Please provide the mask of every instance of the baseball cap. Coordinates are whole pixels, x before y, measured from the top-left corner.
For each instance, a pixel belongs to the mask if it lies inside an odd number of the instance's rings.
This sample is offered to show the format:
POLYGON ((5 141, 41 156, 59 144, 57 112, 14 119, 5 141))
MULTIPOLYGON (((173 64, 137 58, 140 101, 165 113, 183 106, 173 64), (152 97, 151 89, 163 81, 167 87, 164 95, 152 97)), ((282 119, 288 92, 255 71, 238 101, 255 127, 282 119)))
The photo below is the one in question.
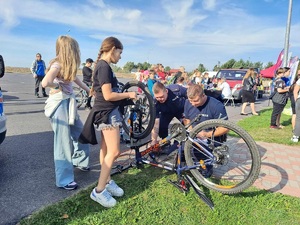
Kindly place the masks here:
POLYGON ((93 63, 94 62, 93 59, 89 58, 87 60, 86 58, 86 63, 93 63))

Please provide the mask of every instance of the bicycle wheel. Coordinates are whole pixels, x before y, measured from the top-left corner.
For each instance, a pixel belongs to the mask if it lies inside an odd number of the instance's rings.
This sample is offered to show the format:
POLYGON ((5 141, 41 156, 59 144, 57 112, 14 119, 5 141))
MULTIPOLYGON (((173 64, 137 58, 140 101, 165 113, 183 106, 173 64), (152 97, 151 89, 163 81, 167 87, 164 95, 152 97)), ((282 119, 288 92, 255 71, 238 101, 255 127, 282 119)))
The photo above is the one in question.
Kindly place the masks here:
POLYGON ((77 105, 78 110, 84 102, 84 95, 82 91, 79 87, 74 87, 73 85, 73 93, 74 93, 77 105))
MULTIPOLYGON (((134 119, 132 128, 132 137, 136 139, 140 139, 145 138, 150 134, 153 128, 155 120, 155 109, 153 99, 146 86, 142 82, 134 81, 130 81, 123 86, 122 92, 129 92, 133 91, 137 92, 137 100, 134 100, 135 106, 135 110, 136 111, 132 112, 137 114, 133 117, 134 119)), ((126 106, 124 109, 124 115, 122 123, 124 131, 129 135, 130 129, 130 115, 132 106, 126 106)))
POLYGON ((192 175, 202 184, 207 188, 226 194, 232 194, 241 192, 252 185, 259 176, 261 161, 257 145, 251 136, 244 130, 235 124, 225 120, 216 119, 205 121, 195 126, 189 134, 190 137, 185 144, 184 151, 186 162, 188 166, 195 166, 191 171, 192 175), (228 133, 221 138, 219 137, 212 138, 205 141, 195 137, 201 131, 212 131, 218 127, 223 127, 228 129, 228 133), (204 148, 213 154, 210 157, 208 154, 204 155, 200 148, 204 148), (207 168, 212 168, 208 176, 202 172, 207 172, 207 168), (200 165, 200 160, 205 163, 205 167, 200 165))

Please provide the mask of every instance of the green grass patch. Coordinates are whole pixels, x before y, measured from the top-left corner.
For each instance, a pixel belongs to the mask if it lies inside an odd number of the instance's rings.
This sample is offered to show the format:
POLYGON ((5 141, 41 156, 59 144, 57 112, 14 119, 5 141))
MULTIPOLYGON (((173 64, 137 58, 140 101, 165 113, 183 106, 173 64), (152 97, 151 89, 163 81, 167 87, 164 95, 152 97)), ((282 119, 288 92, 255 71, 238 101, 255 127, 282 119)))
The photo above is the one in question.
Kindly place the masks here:
MULTIPOLYGON (((167 181, 177 179, 176 174, 157 168, 146 165, 144 169, 132 169, 114 176, 114 180, 125 190, 125 196, 118 199, 118 204, 113 208, 107 209, 90 199, 89 195, 95 184, 73 196, 55 204, 47 207, 22 220, 20 224, 24 225, 67 224, 96 224, 114 225, 131 224, 140 224, 144 225, 153 224, 186 224, 191 225, 195 224, 218 225, 230 225, 235 224, 248 225, 283 225, 300 224, 300 199, 295 197, 287 196, 277 193, 272 193, 252 187, 242 193, 234 195, 225 195, 204 188, 204 193, 215 203, 215 210, 213 211, 203 203, 192 189, 189 193, 183 194, 167 181)), ((278 130, 274 130, 269 128, 272 109, 266 109, 260 112, 260 116, 254 116, 248 117, 238 122, 238 125, 246 129, 256 141, 262 141, 272 143, 278 143, 288 145, 300 145, 289 141, 292 135, 291 116, 283 114, 281 119, 284 129, 278 130)))
POLYGON ((300 142, 296 143, 295 143, 291 141, 292 133, 291 116, 289 115, 282 114, 281 117, 281 124, 285 127, 282 129, 270 129, 270 120, 272 112, 272 109, 265 109, 261 111, 260 112, 260 116, 251 116, 244 119, 238 122, 237 124, 247 131, 256 141, 261 141, 271 143, 275 143, 287 145, 299 145, 300 142))
POLYGON ((175 180, 177 175, 154 167, 146 166, 145 169, 131 169, 127 172, 113 176, 117 183, 124 188, 126 195, 119 199, 117 206, 110 209, 106 209, 89 198, 92 187, 82 191, 74 196, 56 204, 49 206, 25 219, 22 220, 20 224, 27 225, 32 224, 36 225, 41 224, 96 224, 166 224, 205 224, 210 225, 255 224, 259 225, 272 224, 300 224, 300 218, 299 210, 300 206, 300 200, 289 196, 285 196, 281 194, 275 194, 253 188, 250 188, 245 192, 231 196, 204 189, 205 194, 215 203, 215 210, 213 211, 201 201, 192 189, 185 195, 168 182, 169 179, 175 180))

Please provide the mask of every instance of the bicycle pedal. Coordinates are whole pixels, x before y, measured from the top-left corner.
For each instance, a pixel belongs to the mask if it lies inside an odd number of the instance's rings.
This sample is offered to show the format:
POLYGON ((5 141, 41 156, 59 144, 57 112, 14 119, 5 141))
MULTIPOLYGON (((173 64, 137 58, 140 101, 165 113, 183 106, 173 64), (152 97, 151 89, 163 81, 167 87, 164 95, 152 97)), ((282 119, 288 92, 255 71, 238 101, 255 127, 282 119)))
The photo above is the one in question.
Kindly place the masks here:
POLYGON ((176 181, 168 180, 170 184, 171 183, 173 185, 182 192, 185 193, 187 193, 189 190, 189 186, 186 184, 188 184, 187 182, 183 183, 182 183, 180 179, 180 181, 176 181))

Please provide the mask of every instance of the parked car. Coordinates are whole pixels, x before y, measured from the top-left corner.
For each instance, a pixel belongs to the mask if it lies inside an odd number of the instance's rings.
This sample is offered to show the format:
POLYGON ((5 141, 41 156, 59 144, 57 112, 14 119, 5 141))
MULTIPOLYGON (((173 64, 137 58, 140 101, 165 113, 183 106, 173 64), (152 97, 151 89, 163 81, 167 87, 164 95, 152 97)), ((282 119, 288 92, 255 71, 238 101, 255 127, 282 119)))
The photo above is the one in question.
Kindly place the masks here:
MULTIPOLYGON (((1 89, 1 86, 0 88, 0 144, 4 141, 6 134, 6 117, 4 113, 3 101, 3 97, 1 89)), ((0 77, 1 79, 4 75, 5 71, 4 61, 2 56, 0 54, 0 77)))
POLYGON ((3 100, 3 96, 0 88, 0 144, 4 141, 6 134, 6 117, 4 113, 3 100))
POLYGON ((229 84, 230 88, 236 90, 232 94, 235 100, 240 101, 242 97, 242 91, 241 93, 242 85, 242 81, 247 71, 247 69, 220 69, 216 75, 216 78, 220 78, 225 77, 228 84, 229 84))

